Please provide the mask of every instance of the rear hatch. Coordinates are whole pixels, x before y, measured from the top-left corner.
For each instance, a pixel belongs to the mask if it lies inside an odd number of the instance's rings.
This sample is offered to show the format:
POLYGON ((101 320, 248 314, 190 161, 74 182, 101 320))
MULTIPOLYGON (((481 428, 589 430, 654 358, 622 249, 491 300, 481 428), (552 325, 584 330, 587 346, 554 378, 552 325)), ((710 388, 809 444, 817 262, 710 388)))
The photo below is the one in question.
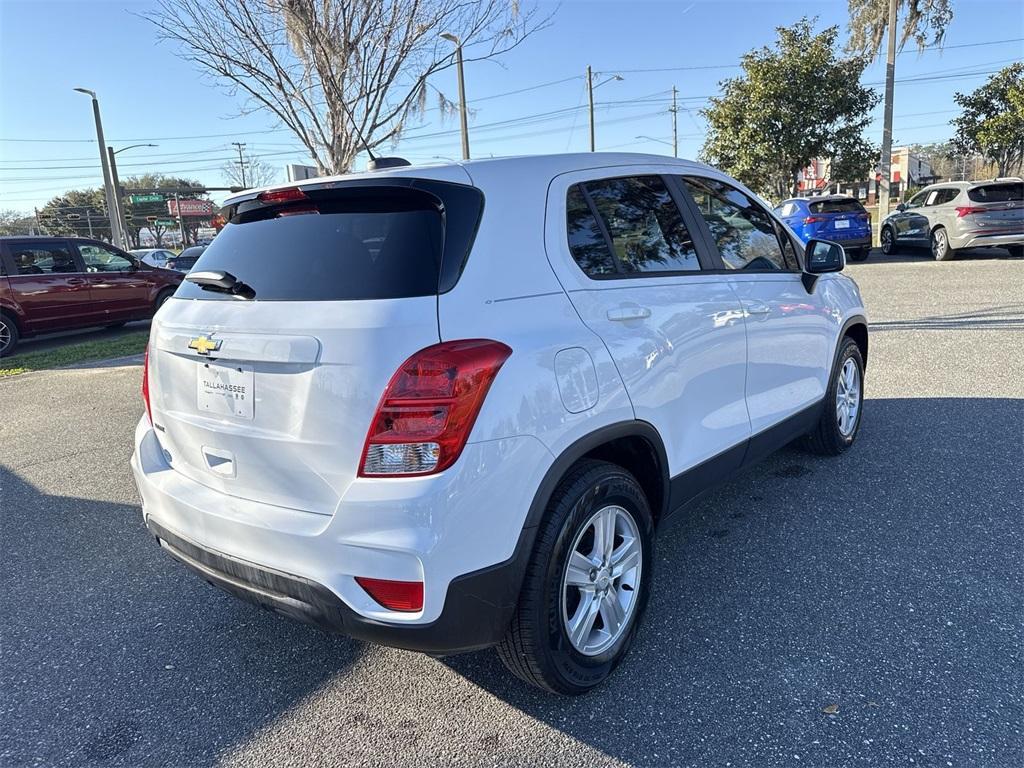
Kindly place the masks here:
POLYGON ((870 222, 868 213, 856 199, 828 199, 808 202, 809 215, 805 220, 812 230, 811 236, 831 240, 858 239, 870 236, 870 222))
POLYGON ((401 363, 418 350, 438 342, 437 294, 455 283, 467 255, 483 203, 477 189, 444 182, 397 178, 371 184, 355 182, 243 200, 226 208, 227 225, 196 263, 191 276, 224 272, 235 278, 234 291, 185 281, 155 319, 150 346, 150 401, 155 429, 175 471, 199 483, 234 496, 310 512, 331 514, 357 471, 367 430, 385 387, 401 363))
POLYGON ((1012 181, 1010 182, 993 182, 969 189, 967 193, 970 205, 957 207, 957 214, 965 228, 972 231, 981 230, 986 234, 999 235, 1020 233, 1024 236, 1024 182, 1012 181))

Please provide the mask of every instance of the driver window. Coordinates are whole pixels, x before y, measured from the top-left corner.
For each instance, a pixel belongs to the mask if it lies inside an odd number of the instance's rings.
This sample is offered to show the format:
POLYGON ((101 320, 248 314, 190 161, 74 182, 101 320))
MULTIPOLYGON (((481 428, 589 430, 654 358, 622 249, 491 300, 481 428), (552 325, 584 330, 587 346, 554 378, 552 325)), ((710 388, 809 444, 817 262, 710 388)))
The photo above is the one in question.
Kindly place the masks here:
POLYGON ((83 244, 78 247, 88 272, 119 272, 126 271, 132 268, 133 264, 129 259, 107 248, 93 244, 83 244))
POLYGON ((920 207, 924 204, 926 196, 930 193, 925 192, 921 192, 914 196, 907 204, 907 208, 915 208, 920 207))

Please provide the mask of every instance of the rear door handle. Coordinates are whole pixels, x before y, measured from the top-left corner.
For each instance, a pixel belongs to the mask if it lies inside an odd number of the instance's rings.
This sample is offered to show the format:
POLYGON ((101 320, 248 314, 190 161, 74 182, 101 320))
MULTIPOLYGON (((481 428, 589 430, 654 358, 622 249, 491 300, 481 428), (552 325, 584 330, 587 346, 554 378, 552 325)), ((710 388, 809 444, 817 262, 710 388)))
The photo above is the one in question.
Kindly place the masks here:
POLYGON ((752 302, 745 305, 745 308, 748 315, 766 315, 770 313, 770 307, 766 304, 762 302, 752 302))
POLYGON ((607 318, 611 321, 624 321, 645 319, 651 317, 651 311, 648 307, 634 306, 618 307, 607 310, 607 318))
POLYGON ((68 278, 65 282, 69 285, 77 286, 78 285, 83 285, 87 282, 82 278, 68 278))

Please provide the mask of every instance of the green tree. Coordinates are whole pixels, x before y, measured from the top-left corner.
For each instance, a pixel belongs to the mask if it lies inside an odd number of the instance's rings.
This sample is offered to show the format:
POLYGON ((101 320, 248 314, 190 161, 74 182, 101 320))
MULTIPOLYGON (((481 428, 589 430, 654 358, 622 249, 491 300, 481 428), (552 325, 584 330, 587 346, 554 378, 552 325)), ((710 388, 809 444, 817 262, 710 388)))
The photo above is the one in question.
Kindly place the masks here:
POLYGON ((37 228, 35 217, 31 214, 27 214, 14 210, 8 209, 0 211, 0 235, 26 235, 33 234, 37 228))
POLYGON ((1008 66, 990 78, 986 83, 970 94, 955 93, 954 99, 964 112, 951 122, 956 131, 953 144, 962 153, 978 152, 995 163, 999 177, 1024 170, 1024 63, 1018 62, 1008 66))
POLYGON ((106 211, 104 192, 101 188, 77 189, 54 197, 39 210, 39 220, 44 234, 53 235, 73 235, 99 238, 109 242, 111 238, 110 224, 106 211))
MULTIPOLYGON (((919 50, 930 44, 941 45, 946 30, 953 17, 953 0, 897 0, 898 7, 897 14, 902 20, 902 28, 899 32, 898 47, 902 49, 908 41, 913 40, 919 50)), ((889 0, 848 0, 849 18, 849 34, 847 50, 856 55, 873 55, 878 52, 886 35, 888 26, 889 0)))
POLYGON ((710 106, 702 112, 710 125, 701 156, 755 189, 778 200, 796 192, 799 173, 816 157, 831 158, 834 180, 862 179, 869 171, 878 150, 864 138, 864 130, 871 120, 870 112, 879 100, 875 92, 858 84, 867 62, 864 58, 840 58, 836 49, 839 28, 832 26, 815 35, 812 20, 804 18, 792 26, 777 28, 778 40, 773 48, 766 46, 742 56, 743 75, 721 82, 721 95, 711 99, 710 106))

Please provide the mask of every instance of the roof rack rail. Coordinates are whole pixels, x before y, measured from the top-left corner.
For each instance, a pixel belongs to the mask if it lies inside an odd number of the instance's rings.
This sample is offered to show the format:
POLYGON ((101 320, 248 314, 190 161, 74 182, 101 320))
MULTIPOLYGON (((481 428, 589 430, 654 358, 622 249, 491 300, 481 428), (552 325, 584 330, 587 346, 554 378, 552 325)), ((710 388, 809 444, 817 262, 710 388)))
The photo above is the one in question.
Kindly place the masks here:
POLYGON ((1024 182, 1024 178, 1010 176, 1012 177, 997 177, 992 179, 993 182, 1024 182))

